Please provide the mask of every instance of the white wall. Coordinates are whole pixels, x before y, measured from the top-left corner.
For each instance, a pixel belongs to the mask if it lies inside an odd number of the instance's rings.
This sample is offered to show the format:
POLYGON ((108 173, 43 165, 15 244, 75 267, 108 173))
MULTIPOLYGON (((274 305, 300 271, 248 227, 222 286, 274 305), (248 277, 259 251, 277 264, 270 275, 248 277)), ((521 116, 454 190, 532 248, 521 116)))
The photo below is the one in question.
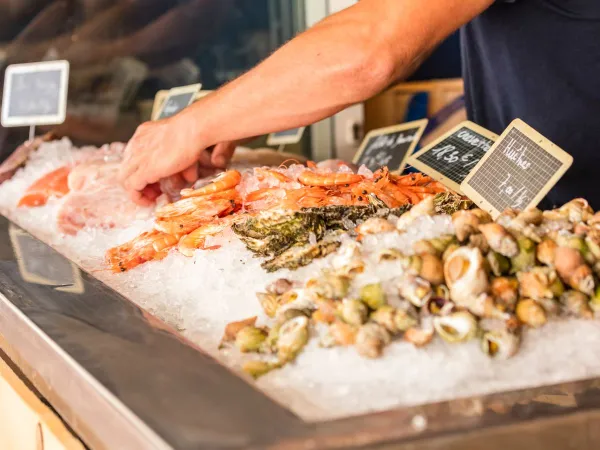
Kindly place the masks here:
MULTIPOLYGON (((364 121, 364 111, 362 105, 357 105, 341 112, 329 120, 324 121, 312 127, 312 139, 313 155, 315 159, 338 158, 351 161, 361 142, 354 140, 352 131, 355 124, 362 128, 364 121)), ((342 10, 358 2, 356 0, 305 0, 306 21, 308 28, 328 15, 342 10)))
MULTIPOLYGON (((358 105, 349 108, 343 111, 334 117, 333 123, 334 131, 334 144, 336 157, 346 160, 351 160, 354 156, 361 142, 354 140, 353 131, 354 125, 359 125, 361 128, 364 123, 364 109, 362 105, 358 105)), ((329 12, 334 13, 340 11, 357 3, 357 0, 328 0, 329 4, 329 12)))

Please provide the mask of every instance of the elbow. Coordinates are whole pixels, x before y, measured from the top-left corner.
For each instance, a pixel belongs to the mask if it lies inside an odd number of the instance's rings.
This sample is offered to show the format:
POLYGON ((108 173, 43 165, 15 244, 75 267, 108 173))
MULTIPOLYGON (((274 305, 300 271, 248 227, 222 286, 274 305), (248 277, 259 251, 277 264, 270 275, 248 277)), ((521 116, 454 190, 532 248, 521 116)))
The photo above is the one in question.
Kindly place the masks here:
POLYGON ((355 92, 359 98, 355 99, 358 102, 366 100, 386 89, 390 85, 397 79, 398 68, 398 64, 391 52, 379 51, 374 51, 370 49, 366 49, 358 53, 352 73, 353 81, 355 92))
POLYGON ((377 30, 365 30, 359 37, 359 44, 353 48, 351 61, 348 68, 347 75, 352 80, 348 83, 352 86, 352 97, 348 103, 356 103, 364 101, 378 94, 395 82, 408 76, 418 65, 420 50, 410 45, 400 45, 394 42, 386 36, 381 36, 377 30))

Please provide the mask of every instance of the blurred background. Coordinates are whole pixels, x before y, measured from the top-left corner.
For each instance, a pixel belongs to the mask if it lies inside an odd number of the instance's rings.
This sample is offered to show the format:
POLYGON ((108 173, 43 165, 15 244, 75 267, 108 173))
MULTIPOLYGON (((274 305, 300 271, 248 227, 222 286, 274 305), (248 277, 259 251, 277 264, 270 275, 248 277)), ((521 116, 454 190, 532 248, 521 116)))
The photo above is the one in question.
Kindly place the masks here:
MULTIPOLYGON (((56 130, 61 135, 67 136, 77 145, 89 144, 100 145, 108 142, 128 140, 139 124, 150 117, 154 97, 159 90, 201 82, 204 90, 212 90, 235 78, 258 63, 291 37, 322 18, 352 4, 354 0, 0 0, 0 74, 3 80, 5 68, 10 64, 61 59, 67 59, 71 65, 67 121, 56 130)), ((311 128, 300 145, 293 150, 315 157, 345 157, 356 149, 366 129, 365 105, 360 105, 340 115, 311 128)), ((460 77, 460 58, 458 38, 453 35, 414 76, 412 80, 452 79, 460 77)), ((0 160, 4 159, 19 144, 28 138, 28 130, 21 128, 0 128, 0 160)), ((429 113, 419 111, 417 102, 403 114, 410 118, 429 113)), ((386 121, 398 122, 404 119, 391 116, 370 121, 376 127, 386 121)))

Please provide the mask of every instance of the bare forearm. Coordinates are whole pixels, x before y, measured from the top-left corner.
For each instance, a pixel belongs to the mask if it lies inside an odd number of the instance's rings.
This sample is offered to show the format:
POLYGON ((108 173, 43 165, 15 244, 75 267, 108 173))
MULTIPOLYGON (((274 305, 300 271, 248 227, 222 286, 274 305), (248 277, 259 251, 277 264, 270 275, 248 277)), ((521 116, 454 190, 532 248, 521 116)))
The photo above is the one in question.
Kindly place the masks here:
MULTIPOLYGON (((406 77, 418 66, 426 54, 458 26, 463 24, 442 26, 429 24, 448 22, 448 4, 458 4, 463 0, 362 0, 359 4, 326 19, 284 46, 256 68, 201 101, 186 112, 190 125, 197 129, 203 140, 211 145, 221 141, 232 140, 312 124, 337 112, 352 104, 363 101, 379 92, 396 80, 406 77)), ((492 0, 472 0, 479 6, 465 12, 464 23, 487 6, 492 0)))

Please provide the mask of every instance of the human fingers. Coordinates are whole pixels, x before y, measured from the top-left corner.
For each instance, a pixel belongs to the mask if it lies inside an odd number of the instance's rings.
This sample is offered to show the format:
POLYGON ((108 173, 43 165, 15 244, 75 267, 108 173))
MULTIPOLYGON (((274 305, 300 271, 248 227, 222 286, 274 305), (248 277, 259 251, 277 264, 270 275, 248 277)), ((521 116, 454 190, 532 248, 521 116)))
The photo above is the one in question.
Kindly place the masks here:
POLYGON ((236 148, 236 143, 232 142, 227 142, 223 143, 220 143, 216 145, 211 158, 211 162, 213 166, 224 169, 226 168, 234 153, 236 148))
POLYGON ((214 168, 211 162, 212 154, 214 147, 210 147, 201 152, 198 161, 200 167, 209 168, 215 169, 214 168))
POLYGON ((202 179, 210 177, 215 175, 221 170, 210 167, 210 168, 200 166, 198 174, 198 179, 202 179))
POLYGON ((198 165, 199 164, 195 163, 194 164, 183 171, 182 174, 183 177, 186 182, 191 183, 195 182, 198 178, 198 165))

